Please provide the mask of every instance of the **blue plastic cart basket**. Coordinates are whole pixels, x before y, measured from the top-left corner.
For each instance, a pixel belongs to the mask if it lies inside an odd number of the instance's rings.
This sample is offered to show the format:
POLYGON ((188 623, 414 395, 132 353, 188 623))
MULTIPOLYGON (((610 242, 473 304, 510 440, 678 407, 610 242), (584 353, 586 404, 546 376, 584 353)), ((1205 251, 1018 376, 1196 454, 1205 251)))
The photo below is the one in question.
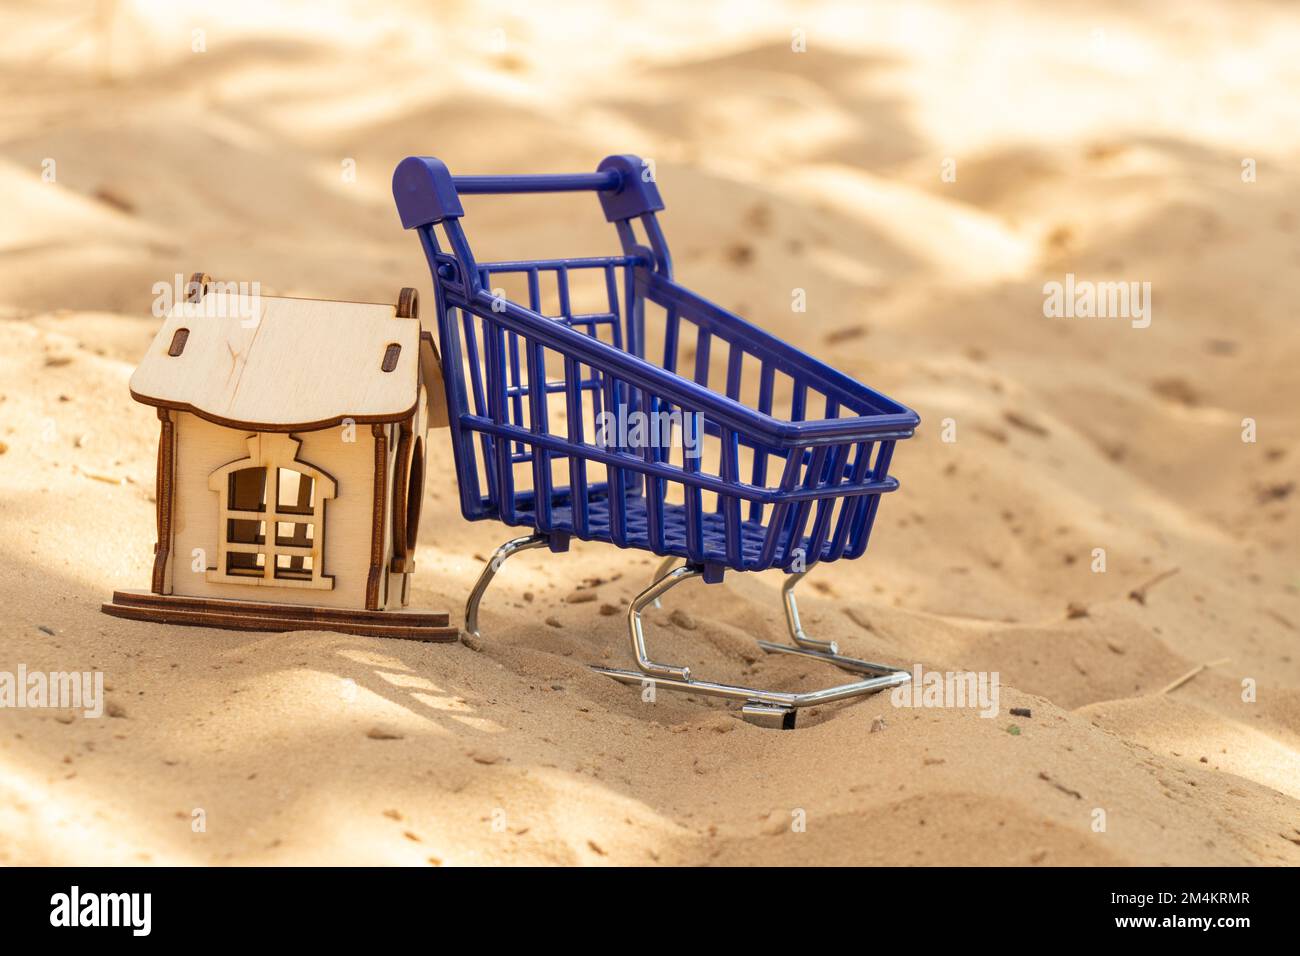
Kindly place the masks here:
POLYGON ((813 565, 863 555, 882 494, 899 487, 888 471, 896 441, 911 437, 920 420, 912 410, 857 382, 675 282, 668 246, 655 214, 664 208, 649 165, 633 155, 612 155, 593 174, 456 177, 435 157, 407 157, 395 170, 392 189, 404 228, 417 230, 433 275, 442 366, 462 511, 469 520, 492 519, 533 532, 502 545, 485 568, 466 605, 466 630, 478 637, 478 605, 494 574, 509 555, 538 546, 562 553, 573 536, 662 555, 658 578, 629 605, 628 624, 637 670, 595 668, 614 679, 739 700, 753 721, 791 726, 798 707, 872 693, 907 681, 907 672, 841 655, 833 642, 814 640, 801 629, 793 587, 813 565), (791 645, 759 641, 764 650, 822 659, 865 678, 810 693, 771 691, 694 679, 687 668, 659 663, 647 655, 641 617, 644 608, 687 577, 718 583, 726 572, 772 569, 787 571, 783 594, 791 645), (461 225, 461 195, 594 191, 619 238, 622 255, 483 263, 476 261, 461 225))

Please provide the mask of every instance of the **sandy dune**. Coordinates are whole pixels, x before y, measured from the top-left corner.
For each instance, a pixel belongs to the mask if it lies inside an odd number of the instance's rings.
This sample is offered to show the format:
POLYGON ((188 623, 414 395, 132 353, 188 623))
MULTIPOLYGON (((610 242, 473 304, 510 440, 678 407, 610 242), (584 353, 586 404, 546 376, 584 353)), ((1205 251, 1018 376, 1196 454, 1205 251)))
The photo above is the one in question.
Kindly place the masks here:
MULTIPOLYGON (((870 15, 831 5, 651 4, 516 15, 509 4, 385 5, 221 5, 222 14, 146 2, 4 8, 0 14, 0 327, 0 669, 103 670, 113 717, 88 721, 59 710, 0 710, 0 863, 549 863, 1300 864, 1300 520, 1297 509, 1300 226, 1298 14, 1281 4, 1052 5, 872 4, 870 15), (404 284, 433 295, 417 241, 400 229, 388 190, 392 167, 407 154, 437 154, 458 172, 587 170, 614 151, 654 157, 679 278, 920 412, 925 425, 894 457, 902 490, 884 501, 867 557, 818 569, 803 589, 808 629, 867 659, 1001 674, 1001 714, 989 720, 968 709, 896 709, 887 696, 819 709, 792 734, 755 729, 723 705, 662 695, 653 707, 585 666, 631 663, 620 606, 648 582, 649 558, 584 544, 563 560, 524 555, 508 566, 484 604, 482 645, 429 646, 324 633, 243 634, 116 621, 97 610, 114 589, 148 585, 157 419, 127 395, 126 380, 154 332, 152 283, 195 271, 260 282, 265 293, 389 301, 404 284), (1152 323, 1043 317, 1043 285, 1065 277, 1152 283, 1152 323), (596 602, 564 601, 583 579, 598 579, 596 602), (808 314, 790 312, 794 287, 807 290, 808 314), (807 53, 791 51, 792 30, 806 31, 807 53)), ((685 587, 648 620, 664 656, 705 674, 798 689, 826 676, 795 660, 763 658, 752 639, 782 636, 776 574, 685 587)), ((467 200, 466 228, 481 258, 611 252, 614 239, 591 199, 467 200)), ((438 441, 422 526, 415 601, 454 613, 504 528, 460 519, 447 445, 438 441)))

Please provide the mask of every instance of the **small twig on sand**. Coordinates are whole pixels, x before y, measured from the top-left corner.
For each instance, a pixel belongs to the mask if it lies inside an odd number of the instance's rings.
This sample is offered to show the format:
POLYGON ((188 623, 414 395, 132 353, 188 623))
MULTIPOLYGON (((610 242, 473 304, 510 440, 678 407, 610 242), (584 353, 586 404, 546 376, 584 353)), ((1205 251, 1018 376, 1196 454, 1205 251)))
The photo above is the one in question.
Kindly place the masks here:
POLYGON ((1221 665, 1229 662, 1230 658, 1223 658, 1218 660, 1201 664, 1175 680, 1161 690, 1159 694, 1167 694, 1177 689, 1190 681, 1202 672, 1210 667, 1221 665))
POLYGON ((1140 586, 1129 592, 1128 597, 1145 606, 1147 593, 1152 587, 1179 572, 1179 568, 1175 567, 1158 575, 1140 586))
POLYGON ((1062 784, 1056 781, 1049 775, 1046 772, 1040 771, 1038 777, 1042 780, 1050 784, 1061 792, 1080 800, 1083 798, 1081 793, 1062 784))

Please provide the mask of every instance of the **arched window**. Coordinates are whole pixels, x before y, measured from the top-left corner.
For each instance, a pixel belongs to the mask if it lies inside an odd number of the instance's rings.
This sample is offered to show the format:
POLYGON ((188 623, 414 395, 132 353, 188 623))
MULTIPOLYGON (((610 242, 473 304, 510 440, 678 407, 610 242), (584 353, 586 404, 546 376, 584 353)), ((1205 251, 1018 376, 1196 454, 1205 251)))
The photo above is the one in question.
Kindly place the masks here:
POLYGON ((229 463, 210 474, 209 487, 220 496, 218 567, 207 570, 207 579, 212 582, 289 587, 333 589, 333 578, 323 574, 322 562, 325 525, 325 501, 336 495, 336 481, 326 473, 296 458, 301 441, 287 434, 267 433, 248 438, 249 457, 229 463))

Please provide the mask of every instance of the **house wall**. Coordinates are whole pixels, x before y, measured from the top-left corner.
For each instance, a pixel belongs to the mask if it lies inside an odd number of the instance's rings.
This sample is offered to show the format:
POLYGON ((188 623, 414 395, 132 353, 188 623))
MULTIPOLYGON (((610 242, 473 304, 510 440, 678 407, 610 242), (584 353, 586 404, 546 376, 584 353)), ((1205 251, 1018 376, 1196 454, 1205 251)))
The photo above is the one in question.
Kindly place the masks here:
MULTIPOLYGON (((189 413, 177 412, 172 545, 168 577, 169 593, 188 596, 341 607, 364 608, 371 553, 375 442, 369 425, 354 425, 348 442, 347 425, 293 435, 301 441, 298 459, 332 476, 337 484, 336 496, 324 503, 324 541, 323 574, 334 576, 334 586, 330 590, 207 581, 205 569, 217 567, 219 551, 219 496, 208 484, 211 473, 225 464, 247 457, 249 432, 215 425, 189 413), (195 549, 203 549, 204 570, 193 571, 195 549)), ((391 510, 392 450, 390 446, 385 515, 385 569, 391 554, 391 534, 387 526, 391 510)), ((388 588, 388 603, 381 587, 380 607, 400 605, 400 589, 388 588)))

